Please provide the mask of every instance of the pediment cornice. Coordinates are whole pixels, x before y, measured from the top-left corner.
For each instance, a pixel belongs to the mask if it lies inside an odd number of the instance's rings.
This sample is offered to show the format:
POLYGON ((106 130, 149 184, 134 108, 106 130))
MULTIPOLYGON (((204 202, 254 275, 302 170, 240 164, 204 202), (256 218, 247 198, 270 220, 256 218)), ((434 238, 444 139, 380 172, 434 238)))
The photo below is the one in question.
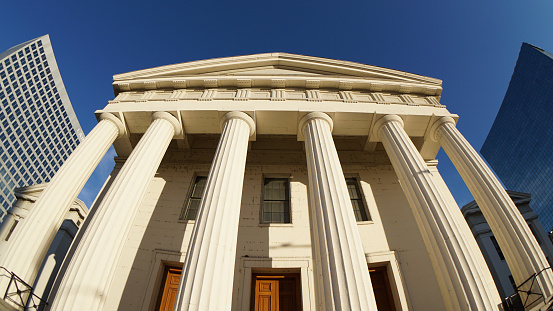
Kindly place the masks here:
POLYGON ((269 53, 196 61, 164 66, 115 75, 113 85, 115 93, 127 91, 138 91, 162 89, 207 88, 247 88, 251 87, 270 88, 293 88, 383 91, 402 93, 417 93, 427 95, 440 96, 442 89, 441 80, 395 70, 345 61, 283 53, 269 53))

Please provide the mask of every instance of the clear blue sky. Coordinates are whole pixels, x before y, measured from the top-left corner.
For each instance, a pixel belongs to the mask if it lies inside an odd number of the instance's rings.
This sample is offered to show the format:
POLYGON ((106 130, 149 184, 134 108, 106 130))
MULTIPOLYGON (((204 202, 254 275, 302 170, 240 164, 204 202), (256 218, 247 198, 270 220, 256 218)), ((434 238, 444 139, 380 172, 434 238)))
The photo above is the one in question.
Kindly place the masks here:
MULTIPOLYGON (((286 52, 352 61, 410 72, 443 80, 442 104, 460 116, 458 128, 478 151, 492 124, 508 85, 522 42, 528 42, 553 53, 553 1, 514 1, 510 0, 473 1, 239 1, 21 1, 4 1, 0 21, 0 51, 41 35, 49 34, 63 79, 74 109, 86 134, 97 124, 93 112, 104 107, 113 96, 111 81, 114 74, 169 64, 219 57, 269 52, 286 52)), ((472 197, 444 153, 440 152, 438 166, 460 206, 472 201, 472 197)), ((80 197, 88 206, 114 164, 111 158, 102 162, 80 197)))

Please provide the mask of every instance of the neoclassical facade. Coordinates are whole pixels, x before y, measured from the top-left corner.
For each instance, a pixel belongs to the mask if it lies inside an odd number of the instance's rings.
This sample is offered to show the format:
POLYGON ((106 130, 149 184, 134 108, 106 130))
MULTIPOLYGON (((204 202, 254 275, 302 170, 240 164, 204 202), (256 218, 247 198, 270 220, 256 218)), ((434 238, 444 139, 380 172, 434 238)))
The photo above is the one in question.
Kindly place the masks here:
MULTIPOLYGON (((13 238, 28 242, 14 244, 1 264, 32 282, 37 269, 36 260, 45 253, 41 241, 52 240, 55 227, 111 144, 117 150, 116 167, 92 207, 84 226, 73 243, 71 260, 66 260, 49 298, 50 310, 172 310, 206 310, 378 310, 416 310, 498 310, 501 302, 490 273, 467 224, 437 169, 436 152, 443 147, 473 194, 504 252, 515 281, 520 283, 548 266, 540 247, 501 184, 455 126, 457 117, 440 104, 441 81, 414 74, 350 62, 282 53, 272 53, 191 62, 114 75, 115 98, 96 114, 99 122, 61 168, 44 191, 28 219, 13 238)), ((531 291, 539 289, 546 298, 553 296, 553 280, 550 270, 539 275, 531 291)))

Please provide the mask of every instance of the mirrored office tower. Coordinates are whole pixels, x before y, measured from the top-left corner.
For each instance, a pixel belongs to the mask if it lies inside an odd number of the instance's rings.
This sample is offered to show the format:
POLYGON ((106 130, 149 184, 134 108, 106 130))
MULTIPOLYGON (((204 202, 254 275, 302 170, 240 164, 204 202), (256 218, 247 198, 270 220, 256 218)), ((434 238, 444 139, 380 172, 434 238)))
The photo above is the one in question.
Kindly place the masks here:
POLYGON ((550 115, 553 111, 553 55, 541 49, 526 43, 523 43, 509 86, 500 109, 492 127, 481 149, 481 153, 503 182, 506 188, 510 190, 528 193, 532 195, 531 207, 538 216, 546 231, 550 232, 553 228, 553 160, 553 120, 550 115))
POLYGON ((54 55, 49 36, 45 35, 13 47, 0 54, 0 100, 1 104, 0 115, 0 223, 15 200, 13 188, 48 182, 84 136, 65 89, 54 55))

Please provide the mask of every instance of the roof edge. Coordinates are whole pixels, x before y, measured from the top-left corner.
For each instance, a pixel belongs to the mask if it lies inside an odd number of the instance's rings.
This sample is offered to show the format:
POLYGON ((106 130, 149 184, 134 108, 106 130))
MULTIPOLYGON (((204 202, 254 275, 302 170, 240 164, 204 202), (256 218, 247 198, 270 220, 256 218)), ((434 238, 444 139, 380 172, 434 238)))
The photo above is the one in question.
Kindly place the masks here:
POLYGON ((441 87, 443 80, 397 70, 354 62, 318 57, 278 52, 273 53, 266 53, 226 57, 201 60, 162 66, 113 75, 113 82, 136 79, 143 79, 149 77, 154 77, 162 73, 167 74, 180 71, 197 71, 202 72, 217 71, 217 68, 223 69, 234 64, 244 64, 254 68, 254 63, 273 62, 276 66, 281 61, 288 61, 303 62, 314 65, 341 67, 346 70, 373 72, 383 74, 390 74, 412 80, 441 87))

